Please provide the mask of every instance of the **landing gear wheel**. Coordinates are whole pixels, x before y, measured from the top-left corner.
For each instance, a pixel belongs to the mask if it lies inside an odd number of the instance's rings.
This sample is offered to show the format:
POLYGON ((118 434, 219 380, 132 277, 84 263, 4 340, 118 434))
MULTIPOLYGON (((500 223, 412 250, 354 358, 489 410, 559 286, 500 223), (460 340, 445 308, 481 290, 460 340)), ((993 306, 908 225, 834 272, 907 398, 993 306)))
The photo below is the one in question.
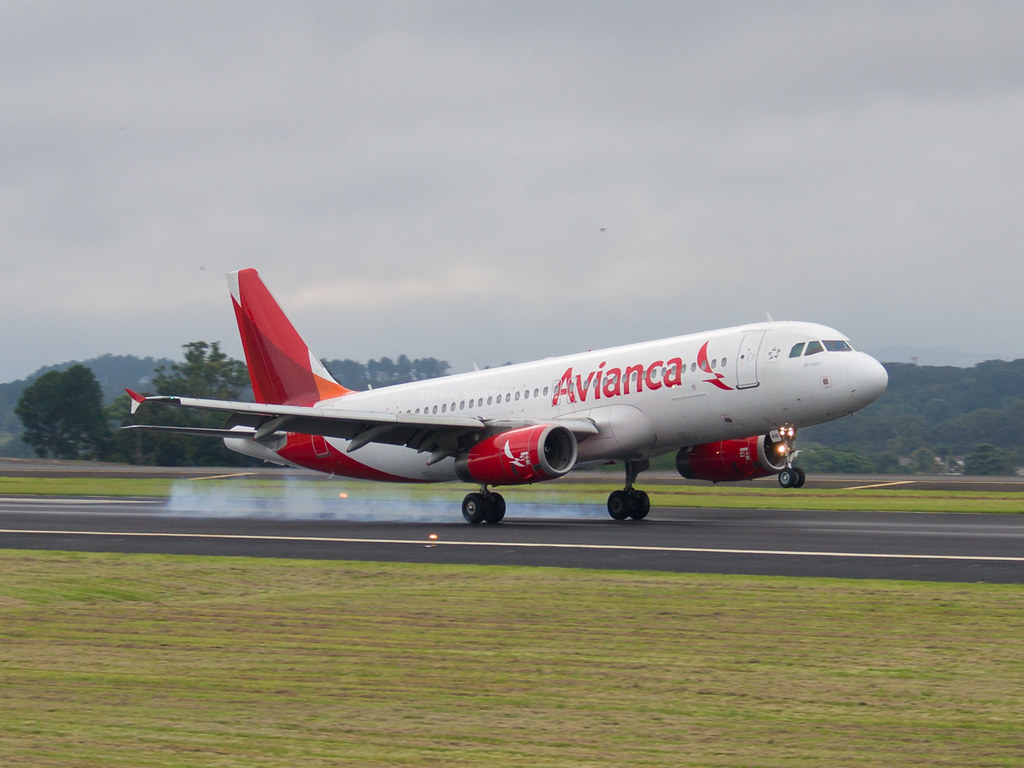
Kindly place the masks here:
POLYGON ((506 505, 504 498, 499 494, 493 493, 486 497, 488 504, 488 508, 485 515, 485 521, 489 524, 495 524, 501 522, 505 515, 506 505))
POLYGON ((612 519, 619 521, 624 520, 629 516, 631 506, 631 499, 629 495, 626 491, 616 490, 609 495, 607 505, 608 512, 612 519))
POLYGON ((471 524, 479 524, 485 520, 489 506, 487 497, 483 494, 474 492, 466 495, 463 500, 462 505, 462 513, 465 520, 471 524))
POLYGON ((635 520, 642 520, 647 516, 650 510, 650 500, 648 494, 644 491, 634 491, 632 500, 633 504, 632 508, 629 512, 629 517, 635 520))
POLYGON ((806 475, 805 471, 798 467, 788 467, 779 472, 778 481, 781 487, 786 488, 802 488, 806 481, 806 475))

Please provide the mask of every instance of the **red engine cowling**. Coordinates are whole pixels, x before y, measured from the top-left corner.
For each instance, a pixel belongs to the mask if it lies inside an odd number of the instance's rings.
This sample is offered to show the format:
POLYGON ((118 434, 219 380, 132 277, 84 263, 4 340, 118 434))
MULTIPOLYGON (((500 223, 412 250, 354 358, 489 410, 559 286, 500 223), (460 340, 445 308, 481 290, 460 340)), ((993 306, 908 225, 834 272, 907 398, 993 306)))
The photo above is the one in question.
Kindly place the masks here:
POLYGON ((463 481, 494 485, 524 484, 559 477, 571 470, 577 459, 577 443, 573 433, 564 427, 555 425, 540 425, 508 431, 486 438, 456 460, 456 472, 463 481))
POLYGON ((698 445, 680 450, 676 458, 676 468, 684 478, 706 480, 716 482, 746 480, 778 473, 785 467, 785 453, 780 452, 781 442, 773 439, 770 434, 698 445))

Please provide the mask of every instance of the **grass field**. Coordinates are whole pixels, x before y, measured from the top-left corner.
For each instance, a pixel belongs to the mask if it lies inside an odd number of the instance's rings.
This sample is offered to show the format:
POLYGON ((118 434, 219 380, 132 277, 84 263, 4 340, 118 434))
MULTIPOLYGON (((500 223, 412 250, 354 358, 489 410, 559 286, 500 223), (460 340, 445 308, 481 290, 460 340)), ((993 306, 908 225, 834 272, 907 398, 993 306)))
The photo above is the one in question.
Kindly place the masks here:
POLYGON ((1014 586, 879 582, 542 569, 0 551, 0 766, 719 766, 1019 766, 1024 755, 1024 590, 1014 586))
MULTIPOLYGON (((770 485, 661 485, 650 483, 642 486, 649 491, 653 506, 728 508, 868 510, 922 512, 973 512, 1024 513, 1024 495, 1019 491, 936 491, 886 487, 847 489, 784 489, 770 485)), ((462 484, 396 485, 314 477, 295 479, 257 479, 241 476, 236 478, 183 480, 140 478, 99 478, 95 477, 43 478, 0 477, 0 494, 124 496, 168 497, 174 488, 192 487, 203 492, 222 491, 226 494, 244 494, 262 497, 273 497, 293 490, 300 483, 305 493, 336 499, 340 489, 355 495, 383 498, 449 500, 456 506, 472 487, 462 484)), ((607 480, 599 482, 555 482, 499 489, 511 504, 529 502, 592 504, 602 510, 609 492, 621 484, 621 478, 609 476, 607 480)))

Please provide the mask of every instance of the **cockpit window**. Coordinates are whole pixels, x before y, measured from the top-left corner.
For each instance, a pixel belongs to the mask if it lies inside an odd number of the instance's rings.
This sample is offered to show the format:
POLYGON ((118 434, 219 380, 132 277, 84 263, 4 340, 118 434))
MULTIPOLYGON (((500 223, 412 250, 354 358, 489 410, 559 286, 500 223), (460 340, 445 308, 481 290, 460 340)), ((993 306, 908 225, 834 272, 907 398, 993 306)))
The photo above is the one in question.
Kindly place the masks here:
POLYGON ((807 344, 805 356, 808 356, 819 353, 824 351, 824 347, 820 341, 812 341, 807 344))
POLYGON ((826 350, 832 352, 840 352, 853 351, 851 345, 847 342, 843 340, 825 340, 823 343, 826 350))
POLYGON ((793 346, 789 354, 789 358, 796 358, 802 355, 805 342, 799 342, 793 346))

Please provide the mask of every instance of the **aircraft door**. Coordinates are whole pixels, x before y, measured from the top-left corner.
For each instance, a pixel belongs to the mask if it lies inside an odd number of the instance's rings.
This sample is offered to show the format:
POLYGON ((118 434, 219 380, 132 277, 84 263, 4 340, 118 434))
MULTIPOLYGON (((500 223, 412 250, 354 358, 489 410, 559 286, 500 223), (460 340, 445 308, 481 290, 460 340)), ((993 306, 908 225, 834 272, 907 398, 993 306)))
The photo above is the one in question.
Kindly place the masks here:
POLYGON ((762 341, 765 334, 763 330, 746 333, 742 338, 736 360, 737 382, 737 389, 755 388, 760 385, 757 375, 757 358, 762 341))

